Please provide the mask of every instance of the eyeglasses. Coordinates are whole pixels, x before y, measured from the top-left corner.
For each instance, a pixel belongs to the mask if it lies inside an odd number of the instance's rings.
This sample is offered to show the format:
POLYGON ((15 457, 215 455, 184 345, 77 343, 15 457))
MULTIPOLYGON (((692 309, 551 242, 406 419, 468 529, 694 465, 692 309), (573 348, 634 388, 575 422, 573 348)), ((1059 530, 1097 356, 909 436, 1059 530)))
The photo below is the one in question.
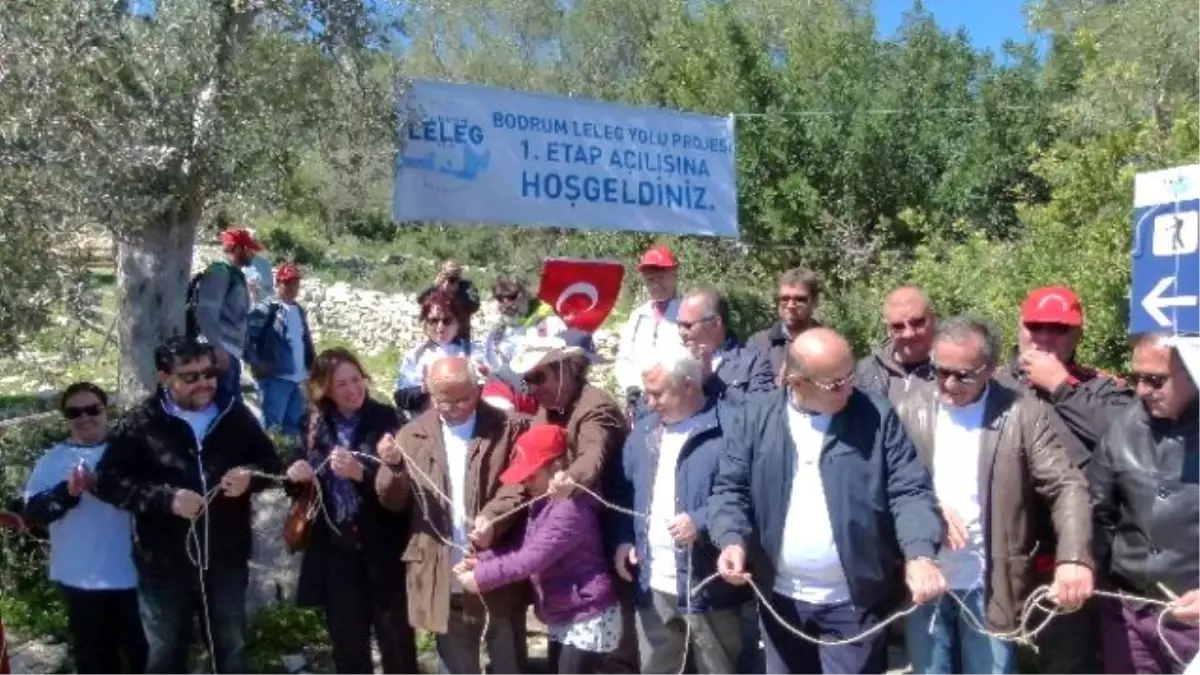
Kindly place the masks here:
POLYGON ((806 382, 814 386, 823 391, 830 393, 836 392, 852 384, 855 378, 854 374, 851 373, 843 377, 829 381, 823 381, 796 374, 792 374, 788 376, 789 383, 794 383, 798 381, 806 382))
POLYGON ((527 373, 523 378, 524 383, 531 386, 540 386, 546 382, 547 376, 545 372, 540 370, 537 370, 527 373))
POLYGON ((784 305, 789 304, 806 304, 810 301, 810 297, 806 295, 780 295, 776 298, 779 303, 784 305))
POLYGON ((74 420, 83 416, 96 417, 103 413, 103 406, 99 404, 93 404, 89 405, 76 407, 66 407, 63 412, 66 419, 70 420, 74 420))
POLYGON ((519 293, 499 294, 494 294, 494 299, 498 302, 511 302, 515 301, 519 297, 519 293))
POLYGON ((707 316, 693 322, 681 321, 677 320, 676 324, 681 331, 689 331, 694 327, 705 323, 715 318, 712 316, 707 316))
POLYGON ((1163 388, 1169 380, 1169 375, 1142 373, 1133 373, 1128 378, 1130 382, 1135 388, 1141 384, 1145 384, 1149 389, 1157 391, 1163 388))
POLYGON ((952 378, 962 384, 967 385, 973 384, 979 380, 981 374, 988 369, 988 365, 984 364, 974 369, 964 370, 959 370, 946 368, 934 365, 934 369, 935 377, 940 380, 947 380, 952 378))
POLYGON ((1024 325, 1027 330, 1032 333, 1046 333, 1057 336, 1061 336, 1066 334, 1071 330, 1071 326, 1053 323, 1025 323, 1024 325))
POLYGON ((440 317, 427 317, 425 320, 426 325, 432 326, 437 325, 448 326, 455 322, 454 317, 442 316, 440 317))
POLYGON ((928 321, 927 317, 918 317, 905 321, 889 322, 888 327, 891 332, 898 333, 903 331, 906 327, 915 331, 924 328, 928 321))
POLYGON ((219 376, 220 372, 215 366, 201 371, 177 372, 173 375, 186 384, 194 384, 202 378, 208 380, 215 379, 219 376))

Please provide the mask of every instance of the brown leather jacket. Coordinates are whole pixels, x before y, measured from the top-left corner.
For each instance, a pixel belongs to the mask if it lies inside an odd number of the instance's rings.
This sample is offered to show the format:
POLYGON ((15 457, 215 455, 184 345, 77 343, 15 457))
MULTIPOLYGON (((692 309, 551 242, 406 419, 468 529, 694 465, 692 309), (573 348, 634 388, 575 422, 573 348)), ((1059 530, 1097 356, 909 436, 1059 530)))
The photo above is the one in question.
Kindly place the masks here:
POLYGON ((603 390, 585 383, 572 404, 562 411, 549 411, 543 407, 539 409, 533 421, 534 425, 547 423, 565 427, 568 437, 568 457, 569 465, 566 471, 574 481, 598 492, 606 463, 614 460, 620 462, 620 453, 628 432, 628 424, 617 402, 603 390))
MULTIPOLYGON (((440 419, 436 411, 430 409, 412 420, 399 431, 396 440, 415 466, 396 469, 381 467, 376 476, 376 490, 384 506, 394 511, 408 510, 411 521, 411 539, 401 558, 407 569, 407 589, 409 620, 414 628, 441 634, 448 630, 452 576, 450 548, 442 539, 450 540, 453 532, 449 505, 432 491, 420 472, 436 483, 443 494, 448 495, 452 492, 446 473, 447 459, 440 419)), ((511 416, 481 401, 478 406, 476 425, 468 447, 467 478, 465 485, 466 514, 470 522, 479 514, 494 518, 509 512, 524 500, 524 491, 520 486, 503 488, 498 477, 508 464, 517 436, 527 428, 528 419, 511 416)), ((499 616, 523 606, 526 590, 515 583, 487 594, 484 599, 491 613, 499 616)), ((484 614, 478 595, 466 593, 463 597, 467 620, 481 621, 484 614)), ((493 546, 525 515, 519 512, 494 524, 493 546)))
MULTIPOLYGON (((986 577, 987 620, 995 630, 1010 630, 1016 627, 1023 602, 1036 586, 1047 581, 1034 573, 1035 554, 1056 539, 1056 562, 1079 562, 1091 567, 1092 521, 1087 483, 1081 471, 1075 467, 1049 423, 1045 404, 992 380, 987 395, 980 457, 979 492, 984 519, 987 572, 986 577)), ((918 382, 897 405, 897 411, 921 457, 932 474, 938 392, 934 383, 918 382)))

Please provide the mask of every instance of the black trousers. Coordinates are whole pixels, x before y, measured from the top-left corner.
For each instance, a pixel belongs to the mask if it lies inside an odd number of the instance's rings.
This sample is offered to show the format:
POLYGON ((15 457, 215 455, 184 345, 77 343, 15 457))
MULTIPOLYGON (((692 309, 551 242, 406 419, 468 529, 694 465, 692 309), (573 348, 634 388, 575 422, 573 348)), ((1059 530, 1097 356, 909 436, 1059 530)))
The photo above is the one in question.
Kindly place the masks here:
POLYGON ((607 672, 603 668, 606 654, 582 650, 570 645, 561 645, 558 650, 557 667, 557 673, 564 674, 570 673, 591 674, 607 672))
POLYGON ((78 673, 145 673, 147 653, 147 643, 139 613, 137 590, 88 590, 59 585, 66 602, 72 655, 78 673))
POLYGON ((328 589, 325 610, 326 622, 333 648, 333 659, 337 673, 374 673, 371 655, 372 629, 379 646, 384 673, 418 673, 415 632, 408 622, 407 599, 403 589, 390 598, 377 598, 370 585, 365 555, 360 551, 352 551, 334 546, 329 551, 328 575, 325 581, 328 589))

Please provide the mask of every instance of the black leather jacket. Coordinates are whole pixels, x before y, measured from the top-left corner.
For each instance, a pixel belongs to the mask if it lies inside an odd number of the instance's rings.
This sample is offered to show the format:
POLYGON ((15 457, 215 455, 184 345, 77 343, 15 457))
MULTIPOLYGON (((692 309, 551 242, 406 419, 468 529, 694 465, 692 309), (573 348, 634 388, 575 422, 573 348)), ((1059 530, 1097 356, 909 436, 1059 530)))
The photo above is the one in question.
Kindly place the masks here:
POLYGON ((1163 592, 1156 586, 1161 583, 1177 595, 1200 586, 1200 426, 1194 401, 1180 421, 1153 420, 1140 402, 1126 408, 1114 420, 1096 450, 1087 471, 1094 505, 1097 572, 1113 587, 1146 596, 1163 598, 1163 592))

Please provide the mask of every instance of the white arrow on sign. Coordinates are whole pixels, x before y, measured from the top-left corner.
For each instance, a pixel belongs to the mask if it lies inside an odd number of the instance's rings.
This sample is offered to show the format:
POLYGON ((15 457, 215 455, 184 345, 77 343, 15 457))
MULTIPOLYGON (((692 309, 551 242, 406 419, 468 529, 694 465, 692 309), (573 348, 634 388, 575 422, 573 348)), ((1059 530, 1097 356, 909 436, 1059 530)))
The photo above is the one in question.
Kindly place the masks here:
POLYGON ((1158 284, 1144 297, 1142 304, 1147 313, 1161 326, 1166 327, 1171 326, 1171 319, 1161 310, 1171 307, 1185 307, 1197 305, 1198 297, 1193 295, 1169 297, 1162 296, 1175 281, 1176 277, 1170 275, 1160 280, 1158 284))

